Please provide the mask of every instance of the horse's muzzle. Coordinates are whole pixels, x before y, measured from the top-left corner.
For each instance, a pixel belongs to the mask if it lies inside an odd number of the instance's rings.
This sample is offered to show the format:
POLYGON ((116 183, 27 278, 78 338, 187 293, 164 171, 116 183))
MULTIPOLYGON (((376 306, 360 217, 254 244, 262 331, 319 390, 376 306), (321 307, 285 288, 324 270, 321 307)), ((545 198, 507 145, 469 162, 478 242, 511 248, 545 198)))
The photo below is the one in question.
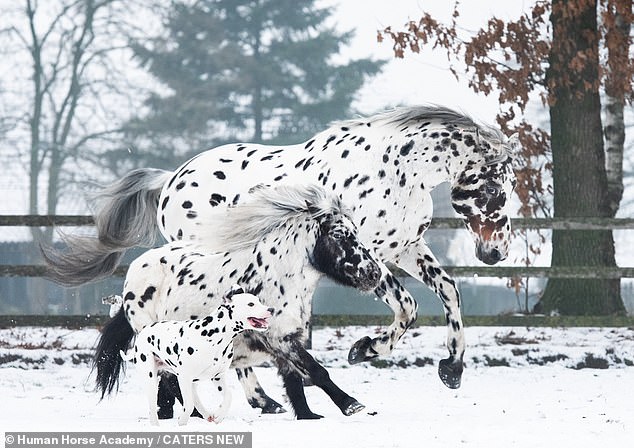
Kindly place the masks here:
POLYGON ((497 248, 489 249, 491 250, 486 250, 482 244, 478 244, 476 247, 476 255, 479 260, 486 264, 491 265, 495 264, 505 259, 506 255, 502 254, 497 248))

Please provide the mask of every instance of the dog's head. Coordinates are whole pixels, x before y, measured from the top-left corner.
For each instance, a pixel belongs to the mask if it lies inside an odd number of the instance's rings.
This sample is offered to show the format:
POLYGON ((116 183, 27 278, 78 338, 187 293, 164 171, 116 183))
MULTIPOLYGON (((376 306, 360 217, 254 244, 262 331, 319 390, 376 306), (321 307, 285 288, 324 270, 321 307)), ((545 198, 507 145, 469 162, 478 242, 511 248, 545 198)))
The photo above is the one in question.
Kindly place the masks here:
POLYGON ((269 324, 268 319, 273 315, 274 309, 266 306, 262 304, 257 296, 249 293, 245 293, 243 288, 237 285, 233 285, 224 295, 224 306, 230 309, 233 319, 237 322, 242 323, 243 329, 251 329, 257 331, 264 331, 268 329, 269 324))

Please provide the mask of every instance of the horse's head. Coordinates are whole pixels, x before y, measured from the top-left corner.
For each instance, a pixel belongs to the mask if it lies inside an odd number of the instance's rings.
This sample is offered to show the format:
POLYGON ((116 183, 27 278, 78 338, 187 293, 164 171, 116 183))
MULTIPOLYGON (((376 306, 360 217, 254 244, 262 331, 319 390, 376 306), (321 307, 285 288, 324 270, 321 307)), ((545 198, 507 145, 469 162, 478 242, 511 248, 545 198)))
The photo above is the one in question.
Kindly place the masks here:
POLYGON ((465 169, 454 179, 451 192, 452 204, 457 213, 461 215, 476 244, 476 255, 478 259, 487 264, 494 264, 507 258, 511 231, 510 220, 508 216, 508 210, 510 199, 515 183, 515 177, 512 167, 512 150, 518 145, 517 140, 515 136, 506 141, 498 142, 484 138, 476 133, 476 153, 481 156, 467 163, 465 169))
POLYGON ((311 256, 311 263, 319 271, 336 281, 346 286, 350 286, 365 291, 373 290, 377 287, 381 277, 381 270, 377 260, 372 253, 358 239, 356 227, 348 217, 339 213, 329 213, 318 218, 319 224, 319 234, 311 256))

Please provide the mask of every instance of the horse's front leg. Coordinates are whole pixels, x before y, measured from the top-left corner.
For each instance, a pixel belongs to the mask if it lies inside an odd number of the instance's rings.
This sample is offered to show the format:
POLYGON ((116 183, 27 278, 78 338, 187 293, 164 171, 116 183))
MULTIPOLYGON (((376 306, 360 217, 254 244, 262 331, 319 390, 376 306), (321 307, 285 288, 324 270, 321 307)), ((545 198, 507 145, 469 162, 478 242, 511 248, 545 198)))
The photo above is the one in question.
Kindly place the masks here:
POLYGON ((378 287, 373 292, 394 311, 394 320, 390 326, 377 337, 373 338, 366 336, 355 343, 349 352, 348 361, 353 364, 390 354, 396 344, 411 325, 415 322, 417 314, 417 303, 409 293, 383 263, 381 265, 382 277, 378 287))
POLYGON ((259 383, 256 375, 252 367, 248 367, 244 368, 236 368, 237 376, 246 396, 248 402, 252 408, 260 408, 263 414, 274 414, 285 413, 286 411, 283 406, 268 396, 259 383))
POLYGON ((339 408, 344 415, 349 416, 357 413, 364 409, 365 406, 342 390, 334 383, 325 367, 324 367, 308 353, 300 341, 293 341, 290 346, 292 353, 284 357, 290 361, 299 372, 306 372, 313 384, 322 389, 339 408))
POLYGON ((395 260, 398 266, 405 270, 414 277, 422 281, 435 292, 440 299, 444 307, 448 334, 446 343, 449 353, 449 357, 440 361, 439 366, 439 376, 446 386, 453 389, 460 387, 463 368, 463 359, 465 348, 464 330, 461 317, 460 302, 460 296, 453 279, 447 274, 429 248, 425 244, 411 247, 395 260))

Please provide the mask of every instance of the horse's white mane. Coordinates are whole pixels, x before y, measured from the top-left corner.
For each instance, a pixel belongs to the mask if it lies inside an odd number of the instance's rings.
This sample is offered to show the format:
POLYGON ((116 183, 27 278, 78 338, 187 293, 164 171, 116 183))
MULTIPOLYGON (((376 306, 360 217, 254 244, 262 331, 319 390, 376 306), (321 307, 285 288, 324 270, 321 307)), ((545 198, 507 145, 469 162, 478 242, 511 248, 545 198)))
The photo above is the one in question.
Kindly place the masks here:
POLYGON ((342 214, 349 217, 350 213, 337 196, 326 192, 323 188, 315 185, 280 185, 275 187, 261 186, 252 189, 246 202, 229 208, 220 225, 212 227, 203 226, 200 242, 216 252, 223 252, 242 249, 253 246, 263 238, 278 229, 285 224, 290 224, 299 219, 303 219, 308 216, 316 218, 329 214, 342 214))
POLYGON ((490 125, 478 122, 468 115, 440 105, 422 105, 418 106, 400 107, 365 118, 352 119, 333 123, 332 127, 346 127, 374 125, 394 126, 399 127, 426 122, 437 122, 445 126, 452 126, 473 132, 477 137, 481 136, 486 139, 501 153, 491 161, 498 161, 512 156, 509 140, 500 130, 490 125))

